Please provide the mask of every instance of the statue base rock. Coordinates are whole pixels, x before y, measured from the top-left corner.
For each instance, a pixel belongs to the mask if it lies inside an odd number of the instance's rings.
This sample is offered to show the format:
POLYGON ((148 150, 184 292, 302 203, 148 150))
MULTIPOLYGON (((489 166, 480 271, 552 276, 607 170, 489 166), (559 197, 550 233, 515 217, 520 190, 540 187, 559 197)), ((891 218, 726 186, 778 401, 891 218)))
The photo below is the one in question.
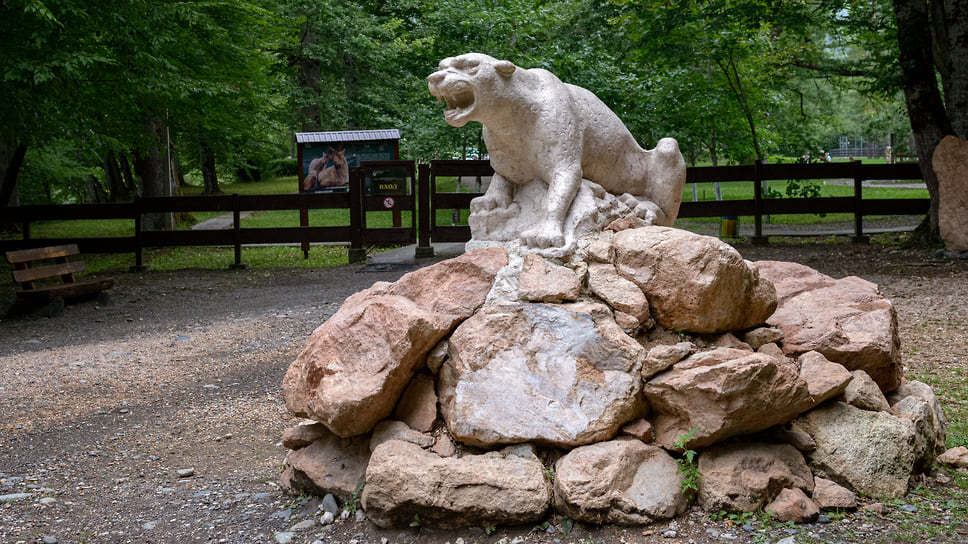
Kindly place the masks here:
MULTIPOLYGON (((418 518, 423 525, 484 527, 536 522, 552 510, 588 523, 649 524, 678 516, 694 501, 709 510, 749 511, 768 507, 780 520, 809 521, 822 509, 853 503, 853 494, 902 496, 911 476, 928 469, 944 447, 944 417, 930 387, 903 379, 894 309, 873 284, 854 278, 835 279, 795 263, 745 262, 734 249, 716 239, 665 227, 649 226, 620 230, 637 222, 619 220, 608 230, 582 235, 585 223, 575 220, 569 254, 555 260, 521 248, 519 240, 482 243, 459 258, 440 262, 348 298, 337 314, 319 327, 285 378, 284 395, 293 412, 321 422, 329 431, 306 426, 287 432, 286 445, 292 449, 282 476, 284 490, 332 494, 347 502, 348 489, 362 489, 362 505, 369 519, 382 527, 401 527, 418 518), (676 460, 686 448, 698 457, 699 493, 688 490, 676 460), (433 335, 387 325, 386 306, 399 313, 411 306, 418 320, 395 314, 394 323, 436 323, 433 335), (892 444, 872 451, 869 444, 892 444)), ((584 198, 600 198, 587 183, 584 198)))

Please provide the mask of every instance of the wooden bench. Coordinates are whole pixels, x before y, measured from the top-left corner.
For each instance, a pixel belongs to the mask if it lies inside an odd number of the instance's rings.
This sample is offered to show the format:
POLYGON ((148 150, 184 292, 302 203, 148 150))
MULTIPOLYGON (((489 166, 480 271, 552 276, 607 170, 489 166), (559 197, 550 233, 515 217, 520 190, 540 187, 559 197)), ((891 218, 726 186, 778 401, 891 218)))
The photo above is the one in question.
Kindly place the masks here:
POLYGON ((86 264, 82 260, 68 261, 67 257, 80 254, 77 244, 64 245, 12 251, 6 253, 7 261, 14 265, 13 280, 21 284, 21 289, 16 293, 19 297, 43 301, 50 301, 58 297, 73 299, 96 294, 113 286, 114 278, 95 279, 76 281, 73 274, 86 270, 86 264), (61 283, 52 285, 48 282, 42 285, 34 285, 39 280, 47 280, 60 276, 61 283))

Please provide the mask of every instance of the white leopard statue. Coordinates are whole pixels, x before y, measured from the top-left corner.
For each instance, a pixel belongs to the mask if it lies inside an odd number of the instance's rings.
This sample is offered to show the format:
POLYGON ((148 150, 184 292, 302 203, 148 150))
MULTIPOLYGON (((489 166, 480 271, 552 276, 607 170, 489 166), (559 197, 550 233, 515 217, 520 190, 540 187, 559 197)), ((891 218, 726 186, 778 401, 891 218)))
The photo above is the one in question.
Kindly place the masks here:
POLYGON ((681 202, 686 173, 684 161, 675 139, 663 137, 652 150, 642 149, 617 115, 589 90, 563 82, 547 70, 521 68, 509 61, 478 53, 469 53, 441 60, 438 71, 428 76, 430 93, 440 101, 446 102, 445 121, 458 128, 473 120, 483 124, 483 136, 495 174, 485 194, 471 202, 472 215, 510 207, 517 190, 539 179, 547 186, 542 217, 529 220, 531 227, 520 233, 520 242, 525 246, 538 249, 562 247, 566 242, 563 224, 585 178, 619 198, 646 224, 671 226, 676 219, 681 202))

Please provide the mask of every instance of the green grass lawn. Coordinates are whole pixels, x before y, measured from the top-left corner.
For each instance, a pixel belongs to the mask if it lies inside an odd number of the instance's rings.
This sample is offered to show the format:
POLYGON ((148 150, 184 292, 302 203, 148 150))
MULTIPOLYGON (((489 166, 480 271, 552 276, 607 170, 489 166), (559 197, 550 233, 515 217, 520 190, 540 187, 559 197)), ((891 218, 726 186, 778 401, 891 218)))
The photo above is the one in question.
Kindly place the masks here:
MULTIPOLYGON (((926 187, 914 188, 907 188, 908 183, 900 187, 892 187, 887 184, 880 184, 876 186, 862 188, 862 197, 869 199, 895 199, 928 198, 928 193, 926 187)), ((720 182, 723 200, 741 200, 754 198, 753 183, 748 181, 741 182, 720 182)), ((820 197, 850 197, 854 195, 854 189, 852 184, 841 184, 825 183, 821 180, 806 180, 818 188, 820 192, 820 197)), ((713 183, 697 183, 696 185, 698 201, 704 201, 715 200, 715 188, 713 183)), ((780 180, 768 181, 769 190, 782 194, 786 194, 787 182, 780 180)), ((684 189, 683 196, 683 202, 693 201, 693 184, 687 184, 684 189)))
MULTIPOLYGON (((135 225, 133 219, 100 219, 96 220, 55 220, 35 222, 30 224, 30 232, 31 238, 53 238, 70 237, 74 238, 103 237, 130 237, 135 235, 135 225)), ((19 235, 7 234, 6 239, 20 239, 19 235)))
MULTIPOLYGON (((285 176, 257 182, 248 182, 220 183, 219 186, 222 192, 229 195, 237 193, 241 195, 286 194, 298 192, 299 188, 296 176, 285 176)), ((184 196, 202 196, 204 188, 200 186, 182 186, 182 192, 184 196)))
MULTIPOLYGON (((309 249, 308 258, 304 258, 304 253, 299 246, 272 246, 246 247, 242 249, 241 262, 253 268, 301 267, 329 267, 347 264, 349 247, 341 245, 314 245, 309 249)), ((154 270, 178 270, 190 268, 224 269, 235 263, 234 249, 229 247, 178 247, 145 250, 144 262, 154 270)))

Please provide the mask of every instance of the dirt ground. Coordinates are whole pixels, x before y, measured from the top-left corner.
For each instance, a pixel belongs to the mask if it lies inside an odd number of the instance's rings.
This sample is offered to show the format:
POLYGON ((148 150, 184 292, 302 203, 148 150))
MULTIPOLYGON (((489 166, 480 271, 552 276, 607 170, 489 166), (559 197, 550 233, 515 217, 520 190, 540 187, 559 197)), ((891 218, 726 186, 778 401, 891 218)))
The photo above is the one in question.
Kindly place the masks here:
MULTIPOLYGON (((319 517, 318 498, 284 496, 276 485, 285 450, 280 443, 281 431, 297 421, 286 412, 280 391, 283 374, 314 328, 335 312, 345 297, 380 280, 393 281, 406 270, 375 271, 356 265, 328 269, 186 270, 175 272, 114 273, 117 282, 108 305, 90 301, 67 306, 61 317, 22 316, 0 319, 0 501, 0 542, 180 543, 185 542, 307 542, 384 543, 431 542, 519 544, 525 542, 780 542, 837 542, 968 541, 968 477, 943 470, 925 479, 911 497, 859 513, 830 515, 827 522, 793 527, 754 517, 726 519, 695 509, 676 521, 676 537, 660 537, 669 525, 634 528, 574 526, 555 516, 545 526, 447 531, 416 527, 392 531, 380 530, 354 513, 332 525, 293 530, 294 525, 319 517)), ((898 311, 907 374, 931 381, 939 390, 950 423, 965 437, 966 373, 968 366, 968 261, 947 259, 929 251, 904 250, 895 245, 783 241, 766 247, 736 246, 748 260, 794 260, 836 277, 856 275, 879 284, 898 311)), ((0 283, 0 309, 12 300, 12 284, 0 283)))

